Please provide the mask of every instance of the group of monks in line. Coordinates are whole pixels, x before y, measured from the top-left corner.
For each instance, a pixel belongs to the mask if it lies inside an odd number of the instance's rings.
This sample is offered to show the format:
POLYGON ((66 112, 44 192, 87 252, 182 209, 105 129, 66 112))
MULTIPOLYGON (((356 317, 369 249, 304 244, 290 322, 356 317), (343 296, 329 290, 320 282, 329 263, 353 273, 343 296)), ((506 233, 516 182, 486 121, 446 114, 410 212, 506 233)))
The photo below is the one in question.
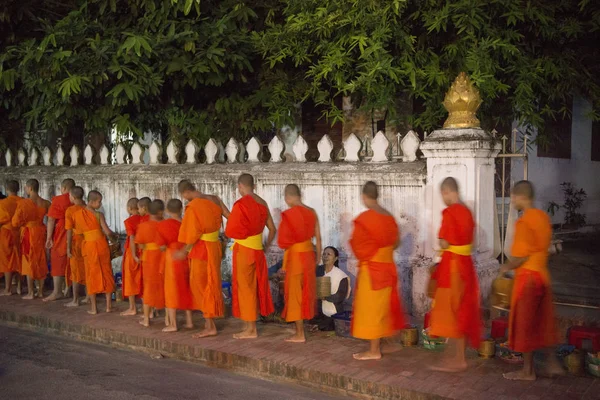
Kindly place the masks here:
MULTIPOLYGON (((319 221, 315 210, 303 204, 299 187, 293 184, 285 186, 285 202, 290 208, 283 212, 277 231, 266 202, 254 192, 254 177, 243 173, 238 179, 239 198, 230 211, 218 196, 200 193, 188 179, 179 182, 178 193, 187 203, 184 214, 182 202, 177 198, 167 201, 132 198, 127 203, 128 218, 125 222, 127 237, 122 265, 123 295, 129 302, 129 309, 120 315, 137 315, 136 296, 143 301, 143 326, 148 327, 156 309, 166 309, 164 332, 177 331, 176 310, 186 311, 186 328, 192 328, 192 310, 201 311, 205 320, 204 329, 193 337, 199 338, 218 335, 215 319, 225 316, 220 273, 224 239, 220 233, 225 218, 225 236, 234 240, 232 278, 232 315, 244 321, 244 329, 233 336, 239 340, 258 337, 256 322, 259 314, 266 316, 274 312, 269 285, 265 252, 277 236, 277 245, 284 250, 285 306, 282 317, 295 324, 295 333, 286 341, 299 343, 306 342, 304 322, 314 317, 316 300, 316 256, 322 249, 319 221), (266 242, 262 239, 265 226, 268 230, 266 242)), ((25 185, 26 198, 18 198, 19 184, 15 181, 6 182, 8 197, 0 202, 0 271, 5 277, 5 295, 12 294, 13 275, 20 274, 27 277, 27 299, 42 297, 44 280, 48 272, 45 248, 50 249, 50 267, 55 289, 45 302, 60 298, 63 278, 73 289, 73 300, 67 306, 79 306, 79 286, 84 285, 91 304, 90 314, 97 314, 96 294, 106 294, 106 312, 111 312, 111 295, 115 289, 107 237, 114 237, 101 212, 102 194, 90 190, 85 203, 83 190, 70 178, 62 182, 61 193, 50 202, 39 197, 39 182, 31 178, 25 185)), ((442 256, 431 278, 436 287, 431 313, 430 335, 448 338, 449 344, 445 360, 432 369, 454 373, 467 368, 465 353, 467 343, 477 349, 482 333, 479 285, 471 254, 475 226, 472 213, 461 201, 456 179, 446 177, 441 186, 441 195, 446 205, 438 238, 442 256)), ((394 217, 378 203, 379 189, 375 182, 367 182, 362 189, 362 201, 367 210, 355 218, 350 246, 359 263, 351 325, 352 336, 369 341, 369 350, 354 354, 356 360, 376 360, 382 357, 382 339, 394 336, 407 325, 400 300, 394 251, 400 244, 400 232, 394 217)), ((511 261, 500 268, 500 273, 516 270, 509 325, 509 347, 524 354, 524 369, 504 375, 508 379, 535 380, 532 352, 556 344, 556 331, 547 260, 552 231, 548 215, 533 207, 533 187, 529 181, 520 181, 512 190, 512 202, 523 214, 517 223, 511 261)))

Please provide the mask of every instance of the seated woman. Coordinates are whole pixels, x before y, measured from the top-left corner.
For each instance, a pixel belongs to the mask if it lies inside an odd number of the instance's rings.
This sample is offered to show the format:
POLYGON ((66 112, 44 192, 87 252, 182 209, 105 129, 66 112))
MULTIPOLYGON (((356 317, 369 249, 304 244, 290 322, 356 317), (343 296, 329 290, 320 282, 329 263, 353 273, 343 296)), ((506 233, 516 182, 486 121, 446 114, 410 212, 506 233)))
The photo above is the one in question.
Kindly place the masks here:
POLYGON ((331 295, 319 300, 318 313, 309 323, 315 326, 315 330, 330 331, 334 330, 334 320, 330 317, 335 314, 343 311, 343 302, 350 297, 350 281, 348 275, 340 269, 338 264, 339 254, 338 250, 334 247, 329 246, 324 249, 322 257, 323 265, 318 266, 316 270, 317 277, 325 276, 330 277, 331 283, 331 295))

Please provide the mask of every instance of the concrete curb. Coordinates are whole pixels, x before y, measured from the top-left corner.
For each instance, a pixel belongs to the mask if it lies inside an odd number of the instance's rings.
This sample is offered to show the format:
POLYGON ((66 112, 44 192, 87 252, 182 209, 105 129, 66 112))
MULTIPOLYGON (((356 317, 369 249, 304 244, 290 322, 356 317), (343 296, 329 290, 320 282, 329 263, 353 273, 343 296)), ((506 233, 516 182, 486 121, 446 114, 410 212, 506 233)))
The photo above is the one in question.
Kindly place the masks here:
POLYGON ((322 372, 316 369, 292 365, 288 363, 260 358, 253 358, 224 351, 204 348, 198 345, 191 345, 161 338, 151 338, 123 332, 117 329, 97 328, 87 325, 67 322, 38 315, 28 315, 0 309, 0 323, 45 333, 91 342, 153 354, 159 353, 170 358, 200 363, 213 367, 221 368, 264 379, 287 381, 334 393, 369 398, 428 400, 446 398, 437 395, 410 390, 397 386, 355 378, 339 373, 322 372))

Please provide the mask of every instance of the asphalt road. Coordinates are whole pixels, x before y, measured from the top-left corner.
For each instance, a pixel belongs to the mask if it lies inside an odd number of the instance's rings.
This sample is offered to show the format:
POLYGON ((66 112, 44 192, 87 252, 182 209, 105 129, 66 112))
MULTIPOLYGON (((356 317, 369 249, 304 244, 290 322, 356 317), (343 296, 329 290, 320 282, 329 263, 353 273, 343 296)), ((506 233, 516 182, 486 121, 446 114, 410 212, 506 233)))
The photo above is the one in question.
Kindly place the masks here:
POLYGON ((76 399, 80 400, 157 399, 183 400, 188 399, 243 399, 280 400, 295 399, 300 400, 319 399, 330 400, 341 399, 300 386, 264 381, 196 364, 167 359, 154 359, 147 355, 130 351, 118 350, 103 346, 43 335, 38 333, 0 326, 0 399, 76 399))

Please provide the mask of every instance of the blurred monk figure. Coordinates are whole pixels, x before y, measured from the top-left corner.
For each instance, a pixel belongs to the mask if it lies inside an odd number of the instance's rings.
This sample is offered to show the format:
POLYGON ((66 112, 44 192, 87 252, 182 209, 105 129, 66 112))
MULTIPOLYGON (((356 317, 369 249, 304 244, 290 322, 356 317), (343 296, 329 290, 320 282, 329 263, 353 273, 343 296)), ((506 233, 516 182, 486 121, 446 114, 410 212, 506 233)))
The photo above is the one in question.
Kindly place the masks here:
POLYGON ((481 340, 482 328, 480 305, 479 300, 480 294, 477 276, 471 255, 475 224, 470 210, 461 202, 458 185, 454 178, 448 177, 441 183, 441 193, 443 200, 447 207, 442 214, 442 222, 438 236, 440 248, 443 252, 441 260, 431 278, 437 283, 431 315, 430 335, 449 338, 447 359, 438 365, 430 369, 447 372, 458 372, 467 368, 465 353, 467 339, 471 346, 477 349, 481 340), (455 351, 455 355, 450 355, 450 351, 455 351))
POLYGON ((184 310, 186 315, 186 321, 185 328, 189 329, 193 329, 192 312, 192 295, 190 289, 190 266, 187 259, 179 260, 175 257, 176 253, 184 247, 184 244, 178 241, 181 226, 183 206, 181 201, 177 199, 172 199, 167 202, 166 214, 169 218, 159 222, 158 227, 159 238, 158 243, 164 252, 164 281, 165 303, 168 315, 169 325, 163 329, 163 332, 175 332, 178 330, 176 314, 177 310, 184 310))
POLYGON ((20 240, 19 229, 14 228, 12 224, 12 220, 15 214, 18 204, 22 199, 17 195, 20 188, 18 181, 11 180, 6 183, 7 198, 0 200, 0 276, 3 272, 5 279, 5 290, 0 292, 0 295, 12 295, 12 282, 14 273, 18 275, 21 269, 20 248, 20 240))
POLYGON ((152 201, 149 197, 144 197, 138 200, 138 212, 141 218, 141 219, 140 223, 148 221, 150 219, 149 210, 150 205, 152 201))
POLYGON ((548 357, 546 364, 549 374, 562 373, 562 369, 549 348, 557 343, 557 329, 550 275, 547 267, 549 247, 551 243, 552 231, 550 219, 546 213, 534 207, 534 187, 529 181, 520 181, 514 186, 511 195, 514 207, 523 213, 516 223, 514 239, 511 251, 511 260, 500 268, 501 275, 516 268, 512 294, 509 321, 509 348, 514 351, 523 353, 524 363, 522 370, 503 374, 506 379, 531 381, 536 379, 533 361, 533 351, 545 349, 548 357))
POLYGON ((248 339, 257 337, 256 323, 258 309, 261 315, 266 316, 274 312, 273 304, 268 279, 268 269, 264 252, 271 244, 276 234, 276 230, 267 204, 264 200, 254 193, 254 177, 249 174, 242 174, 238 179, 238 189, 241 197, 234 205, 229 216, 225 234, 236 241, 233 247, 232 291, 232 312, 234 317, 242 319, 245 323, 245 329, 233 337, 237 339, 248 339), (262 235, 265 225, 269 231, 266 246, 263 246, 262 235))
POLYGON ((52 301, 62 297, 62 288, 63 280, 67 277, 67 284, 70 280, 66 273, 69 266, 69 260, 67 256, 67 242, 65 226, 65 214, 67 209, 71 206, 70 195, 70 191, 75 185, 75 180, 67 178, 63 180, 61 184, 61 194, 52 198, 51 205, 48 212, 47 223, 46 248, 50 250, 50 258, 51 274, 53 278, 53 291, 50 296, 46 297, 43 301, 52 301))
POLYGON ((122 278, 123 296, 128 298, 129 304, 129 309, 121 313, 122 316, 129 316, 137 314, 136 301, 136 296, 140 296, 142 292, 142 273, 139 262, 139 253, 136 247, 135 237, 138 227, 141 222, 142 217, 139 213, 138 202, 138 198, 130 198, 127 203, 127 211, 130 216, 124 222, 127 238, 125 244, 125 248, 122 260, 122 278))
POLYGON ((282 316, 288 322, 295 322, 296 333, 285 341, 296 343, 302 343, 306 342, 304 327, 304 321, 314 318, 316 298, 316 255, 321 253, 321 236, 317 213, 311 208, 302 203, 300 188, 294 184, 287 184, 284 194, 286 203, 290 208, 282 213, 278 232, 278 246, 285 250, 283 264, 283 268, 285 272, 285 305, 282 316), (316 253, 312 241, 313 236, 316 240, 316 253))
POLYGON ((17 208, 12 220, 12 224, 14 228, 21 228, 21 236, 22 274, 27 276, 28 294, 22 298, 30 300, 36 297, 43 297, 44 280, 48 273, 48 267, 45 248, 46 238, 46 228, 43 223, 44 218, 47 213, 51 203, 39 196, 39 182, 35 179, 31 179, 26 182, 25 188, 25 192, 28 198, 18 202, 17 208), (38 281, 39 288, 37 294, 35 294, 34 287, 34 281, 38 281))
POLYGON ((378 187, 376 183, 369 181, 362 188, 362 202, 368 210, 359 215, 354 221, 354 228, 350 241, 351 248, 359 262, 355 291, 355 296, 351 326, 352 335, 357 338, 370 340, 370 347, 368 351, 354 354, 353 357, 358 360, 376 360, 381 359, 381 338, 390 337, 406 325, 397 287, 398 281, 396 266, 394 262, 393 253, 400 243, 398 226, 393 216, 378 204, 378 187))
POLYGON ((83 247, 84 237, 83 232, 75 230, 75 214, 85 211, 86 207, 84 200, 84 189, 78 186, 74 186, 70 191, 70 200, 72 204, 65 212, 65 227, 67 234, 67 253, 70 263, 70 275, 69 279, 72 284, 73 297, 73 301, 64 305, 68 307, 74 307, 79 306, 79 294, 80 286, 85 285, 85 278, 86 274, 85 267, 85 263, 83 255, 83 247))
MULTIPOLYGON (((142 274, 144 280, 142 297, 144 317, 140 324, 149 328, 151 308, 160 309, 165 308, 164 284, 163 266, 163 255, 159 246, 160 237, 158 232, 159 228, 159 222, 163 220, 164 206, 164 202, 160 200, 153 200, 148 208, 149 214, 149 220, 141 223, 138 228, 135 238, 135 242, 142 248, 142 256, 141 260, 142 274)), ((165 326, 169 324, 168 316, 165 316, 165 326)))
POLYGON ((199 338, 217 335, 217 330, 214 319, 223 317, 224 311, 221 278, 222 245, 219 239, 219 231, 222 225, 222 216, 229 216, 229 211, 218 197, 200 193, 189 180, 182 180, 177 187, 181 196, 188 202, 179 233, 179 241, 186 245, 176 256, 180 259, 189 258, 190 270, 190 284, 193 309, 202 311, 205 321, 205 329, 192 337, 199 338))
POLYGON ((87 291, 91 304, 91 310, 87 312, 93 315, 98 313, 96 301, 96 294, 105 293, 106 305, 106 312, 112 312, 111 301, 111 296, 115 289, 115 284, 111 266, 110 251, 106 236, 115 237, 117 235, 109 229, 103 214, 98 211, 102 205, 102 196, 100 192, 93 190, 88 193, 88 205, 79 209, 72 213, 73 227, 73 231, 83 234, 82 254, 84 259, 85 267, 85 280, 87 291))

